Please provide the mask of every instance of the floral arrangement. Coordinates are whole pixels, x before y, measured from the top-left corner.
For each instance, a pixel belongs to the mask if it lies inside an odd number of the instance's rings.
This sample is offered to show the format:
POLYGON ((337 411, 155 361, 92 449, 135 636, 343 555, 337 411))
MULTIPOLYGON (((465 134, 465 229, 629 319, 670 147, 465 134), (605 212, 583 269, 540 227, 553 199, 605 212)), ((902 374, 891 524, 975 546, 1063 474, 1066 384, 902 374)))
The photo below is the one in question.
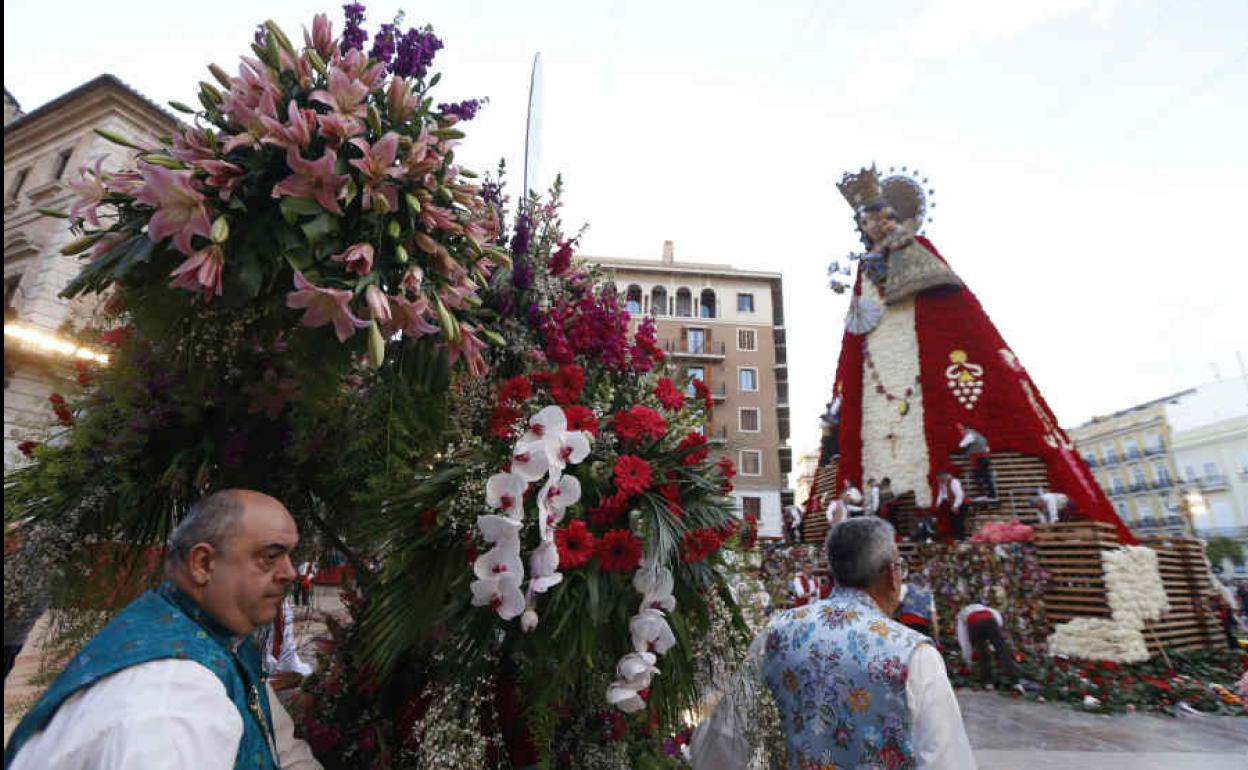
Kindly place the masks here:
POLYGON ((1051 654, 1096 661, 1103 660, 1118 662, 1140 662, 1148 659, 1149 654, 1140 626, 1109 619, 1085 617, 1071 620, 1056 626, 1049 640, 1049 647, 1051 654))
MULTIPOLYGON (((1023 693, 1008 691, 1011 698, 1065 704, 1082 710, 1105 714, 1153 711, 1175 715, 1177 705, 1182 703, 1203 713, 1248 717, 1248 701, 1230 689, 1237 678, 1248 671, 1248 654, 1217 650, 1171 653, 1169 663, 1160 659, 1128 664, 1107 660, 1083 660, 1060 656, 1016 653, 1020 676, 1027 684, 1023 693)), ((954 686, 976 689, 982 687, 972 669, 963 662, 955 650, 946 650, 946 662, 954 686)))
MULTIPOLYGON (((66 215, 83 234, 64 253, 85 253, 91 260, 66 291, 68 297, 117 285, 130 305, 139 305, 163 285, 187 293, 183 314, 200 312, 194 305, 222 302, 232 307, 269 303, 302 312, 297 322, 304 327, 330 326, 341 344, 365 329, 366 344, 358 346, 376 367, 399 339, 432 335, 475 374, 483 371, 479 292, 507 255, 497 246, 498 214, 472 172, 455 163, 454 148, 464 134, 458 124, 476 114, 477 101, 434 106, 430 91, 440 78, 429 70, 441 42, 429 28, 400 31, 396 25, 384 25, 367 52, 361 27, 364 6, 348 5, 344 34, 337 38, 326 15, 316 15, 300 49, 271 20, 258 29, 251 57, 244 57, 235 76, 215 65, 209 68, 217 85, 201 81, 198 111, 178 102, 172 105, 194 118, 156 146, 143 146, 101 129, 101 136, 136 151, 127 166, 109 171, 98 160, 72 183, 77 198, 66 215)), ((295 314, 282 315, 286 327, 295 327, 295 314)))
POLYGON ((1113 619, 1095 618, 1077 618, 1057 626, 1048 643, 1052 653, 1092 660, 1105 660, 1119 662, 1142 662, 1150 656, 1143 635, 1145 621, 1159 619, 1169 606, 1159 570, 1156 552, 1146 547, 1130 546, 1103 552, 1102 559, 1108 601, 1113 619))
POLYGON ((981 543, 996 544, 1022 542, 1031 542, 1034 538, 1034 528, 1016 519, 1005 522, 987 522, 969 538, 972 543, 981 543))

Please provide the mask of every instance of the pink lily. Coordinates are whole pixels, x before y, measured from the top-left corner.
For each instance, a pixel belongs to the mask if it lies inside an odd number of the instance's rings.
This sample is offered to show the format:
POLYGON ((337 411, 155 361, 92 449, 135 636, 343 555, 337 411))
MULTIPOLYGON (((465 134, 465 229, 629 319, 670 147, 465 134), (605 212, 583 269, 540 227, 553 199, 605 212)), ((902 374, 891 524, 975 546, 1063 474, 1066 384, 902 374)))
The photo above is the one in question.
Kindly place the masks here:
POLYGON ((460 321, 460 335, 457 341, 447 343, 449 364, 454 365, 459 358, 463 357, 468 368, 470 375, 474 377, 481 377, 488 373, 488 368, 480 351, 489 347, 473 334, 478 329, 460 321))
POLYGON ((279 67, 282 72, 290 72, 294 74, 299 85, 305 89, 310 88, 313 82, 313 71, 311 63, 304 57, 289 53, 284 49, 279 49, 279 67))
POLYGON ((137 171, 130 170, 114 172, 106 174, 103 181, 107 191, 133 196, 143 184, 143 178, 137 171))
POLYGON ((360 170, 365 180, 362 200, 362 204, 366 209, 372 207, 374 197, 379 196, 386 201, 386 211, 395 211, 398 207, 397 191, 391 186, 384 184, 387 179, 401 176, 402 170, 395 166, 399 137, 396 132, 388 132, 372 145, 364 138, 354 138, 350 143, 365 153, 363 158, 350 160, 349 164, 360 170))
POLYGON ((171 153, 174 157, 187 163, 214 158, 213 141, 205 130, 197 127, 183 127, 175 133, 173 146, 171 153))
POLYGON ((145 183, 135 194, 136 199, 157 209, 148 223, 149 235, 156 243, 172 235, 175 247, 187 255, 193 255, 195 251, 191 244, 191 238, 196 235, 208 238, 211 226, 203 195, 192 186, 192 176, 190 171, 175 171, 140 161, 138 169, 145 183))
POLYGON ((325 209, 341 216, 343 212, 339 206, 338 200, 345 192, 349 179, 346 175, 336 175, 333 171, 337 156, 333 150, 327 149, 321 158, 314 161, 304 160, 296 150, 287 149, 287 162, 293 173, 273 188, 272 196, 276 198, 287 195, 315 200, 325 209))
POLYGON ((295 100, 290 100, 287 113, 289 122, 285 124, 278 120, 265 116, 260 118, 268 133, 262 141, 287 149, 306 149, 311 141, 312 134, 316 127, 316 111, 311 109, 299 109, 295 100))
POLYGON ((329 59, 336 49, 332 32, 332 26, 326 14, 318 14, 314 16, 311 35, 304 27, 305 45, 310 48, 314 48, 323 59, 329 59))
POLYGON ((422 268, 416 265, 412 265, 407 268, 402 279, 400 284, 401 288, 414 294, 419 294, 423 283, 424 276, 424 272, 422 268))
POLYGON ((286 303, 288 308, 305 310, 300 324, 313 328, 332 323, 339 341, 344 342, 353 335, 355 329, 367 327, 371 322, 361 320, 352 314, 348 304, 352 297, 351 291, 318 287, 308 282, 301 272, 297 271, 294 274, 294 283, 296 290, 287 294, 286 303))
POLYGON ((348 272, 352 272, 360 276, 366 276, 371 272, 374 259, 374 250, 371 244, 363 243, 358 243, 350 246, 340 254, 331 256, 332 261, 344 263, 348 272))
POLYGON ((391 312, 384 292, 375 284, 370 284, 365 291, 365 298, 373 319, 384 326, 391 322, 391 312))
POLYGON ((386 74, 385 67, 380 63, 368 66, 369 59, 360 49, 352 48, 344 55, 335 55, 331 60, 332 65, 340 69, 352 80, 358 79, 369 91, 377 90, 386 74))
POLYGON ((393 295, 386 295, 390 306, 391 320, 386 329, 388 334, 392 334, 397 331, 402 331, 404 335, 414 339, 424 336, 434 334, 439 331, 439 327, 428 320, 431 309, 428 299, 421 295, 416 301, 409 300, 405 297, 393 295))
POLYGON ((200 292, 205 302, 210 302, 213 295, 222 296, 222 273, 224 261, 224 253, 219 244, 212 244, 191 256, 172 272, 171 276, 174 280, 170 282, 169 287, 195 292, 200 292))
POLYGON ((453 229, 456 224, 449 211, 444 208, 432 204, 423 206, 419 218, 426 228, 430 230, 440 229, 447 230, 453 229))
POLYGON ((69 180, 68 185, 78 195, 70 209, 70 215, 76 217, 81 216, 94 227, 100 226, 97 212, 97 208, 107 192, 103 183, 102 164, 106 157, 101 156, 95 160, 91 174, 85 166, 78 169, 78 180, 69 180))
POLYGON ((198 166, 208 174, 204 182, 207 186, 217 188, 220 199, 227 202, 233 195, 234 191, 242 180, 243 172, 242 168, 226 161, 213 159, 198 162, 198 166))
POLYGON ((323 89, 311 92, 310 99, 331 107, 338 115, 363 119, 367 117, 367 105, 363 102, 369 91, 367 86, 351 77, 338 67, 331 67, 329 71, 329 91, 323 89))
POLYGON ((364 124, 358 120, 333 113, 318 115, 319 134, 328 140, 329 144, 336 147, 340 146, 349 139, 364 132, 364 124))
POLYGON ((418 99, 413 93, 407 80, 396 76, 392 80, 387 91, 387 106, 390 119, 392 123, 399 124, 407 121, 410 116, 418 105, 418 99))

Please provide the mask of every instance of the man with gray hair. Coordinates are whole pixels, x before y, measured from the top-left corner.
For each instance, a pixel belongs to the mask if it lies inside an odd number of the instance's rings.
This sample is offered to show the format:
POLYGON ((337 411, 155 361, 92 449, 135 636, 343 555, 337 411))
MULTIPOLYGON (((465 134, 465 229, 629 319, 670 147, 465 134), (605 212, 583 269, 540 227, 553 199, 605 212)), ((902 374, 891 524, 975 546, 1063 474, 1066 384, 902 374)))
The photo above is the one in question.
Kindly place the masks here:
POLYGON ((942 660, 929 638, 894 621, 908 567, 896 548, 893 526, 877 517, 860 517, 838 523, 827 536, 827 558, 836 586, 827 599, 777 614, 767 627, 758 669, 778 705, 791 767, 892 767, 973 770, 975 764, 959 709, 942 660))
POLYGON ((138 767, 146 770, 321 769, 305 743, 294 738, 292 720, 265 680, 259 650, 250 635, 259 626, 272 622, 296 573, 288 556, 298 543, 298 529, 286 508, 273 497, 248 490, 228 490, 209 495, 193 505, 173 532, 166 557, 166 582, 130 603, 77 654, 18 725, 5 750, 5 766, 11 770, 107 770, 138 767))

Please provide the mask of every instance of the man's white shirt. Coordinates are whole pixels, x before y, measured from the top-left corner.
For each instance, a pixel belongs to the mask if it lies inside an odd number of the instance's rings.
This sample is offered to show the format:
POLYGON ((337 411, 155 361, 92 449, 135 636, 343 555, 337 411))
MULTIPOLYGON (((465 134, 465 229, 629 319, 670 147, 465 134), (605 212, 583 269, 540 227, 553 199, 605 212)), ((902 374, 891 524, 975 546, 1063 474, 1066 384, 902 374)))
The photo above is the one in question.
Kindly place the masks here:
POLYGON ((956 619, 956 631, 963 659, 968 664, 972 662, 972 646, 970 641, 967 617, 971 614, 978 611, 987 611, 991 613, 1000 627, 1004 630, 1004 622, 1002 616, 997 610, 980 603, 971 603, 962 608, 956 619))
MULTIPOLYGON (((227 694, 223 683, 208 668, 189 660, 163 659, 132 666, 103 679, 65 700, 45 728, 27 741, 8 770, 116 770, 134 768, 146 770, 232 770, 243 731, 242 716, 227 694)), ((296 739, 291 718, 270 687, 268 693, 280 770, 322 770, 305 742, 296 739)))
POLYGON ((959 480, 955 477, 951 477, 947 486, 944 484, 939 484, 938 495, 934 506, 938 507, 947 499, 952 495, 952 507, 956 510, 961 507, 965 498, 962 486, 959 480))

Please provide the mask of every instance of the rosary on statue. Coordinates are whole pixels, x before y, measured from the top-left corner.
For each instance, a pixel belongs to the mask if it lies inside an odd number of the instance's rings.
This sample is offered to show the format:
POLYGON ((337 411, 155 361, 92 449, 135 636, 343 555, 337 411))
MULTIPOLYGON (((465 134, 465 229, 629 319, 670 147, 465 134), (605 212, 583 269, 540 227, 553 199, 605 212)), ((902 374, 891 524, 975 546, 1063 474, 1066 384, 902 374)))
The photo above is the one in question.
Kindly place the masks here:
POLYGON ((901 397, 891 392, 884 385, 876 368, 869 350, 864 339, 863 348, 863 358, 874 385, 875 392, 884 396, 888 402, 897 402, 897 408, 899 415, 904 416, 910 412, 910 399, 916 394, 914 389, 921 383, 920 377, 916 375, 913 386, 907 387, 901 397))

